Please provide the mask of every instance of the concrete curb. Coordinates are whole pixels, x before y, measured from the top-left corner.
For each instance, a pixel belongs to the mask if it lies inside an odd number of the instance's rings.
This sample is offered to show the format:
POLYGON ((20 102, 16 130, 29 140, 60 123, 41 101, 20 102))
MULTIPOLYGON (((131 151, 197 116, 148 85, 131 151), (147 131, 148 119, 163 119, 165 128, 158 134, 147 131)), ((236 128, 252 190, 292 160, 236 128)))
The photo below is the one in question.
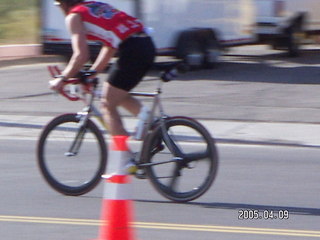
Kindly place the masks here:
POLYGON ((15 45, 4 45, 0 46, 0 59, 5 58, 24 57, 30 57, 37 56, 41 55, 42 49, 42 45, 40 44, 19 44, 15 45))
POLYGON ((63 60, 64 59, 60 56, 50 55, 42 55, 42 45, 40 44, 23 44, 19 45, 0 45, 0 68, 16 65, 22 65, 39 63, 54 62, 62 62, 63 60))
POLYGON ((37 55, 39 56, 27 57, 11 58, 1 59, 0 57, 0 68, 10 67, 12 66, 27 65, 43 63, 62 62, 64 62, 63 58, 59 56, 51 55, 37 55))

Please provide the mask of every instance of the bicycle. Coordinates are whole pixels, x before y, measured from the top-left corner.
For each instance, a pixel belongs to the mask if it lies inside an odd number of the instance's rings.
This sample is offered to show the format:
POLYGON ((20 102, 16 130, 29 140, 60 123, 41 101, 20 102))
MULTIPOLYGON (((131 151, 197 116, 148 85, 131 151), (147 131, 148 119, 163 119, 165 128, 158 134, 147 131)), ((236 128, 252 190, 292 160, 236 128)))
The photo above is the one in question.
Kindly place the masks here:
MULTIPOLYGON (((218 167, 218 155, 214 139, 202 124, 192 118, 180 116, 169 117, 164 112, 160 97, 162 90, 162 84, 171 80, 176 76, 177 65, 163 72, 159 79, 158 86, 154 92, 130 92, 135 96, 153 98, 151 110, 145 127, 146 133, 142 140, 142 146, 135 159, 138 170, 135 176, 140 179, 149 179, 156 190, 166 198, 176 202, 185 202, 193 200, 204 194, 211 186, 216 176, 218 167)), ((51 187, 62 194, 76 196, 84 194, 92 190, 99 182, 106 168, 108 148, 103 133, 92 118, 93 116, 97 118, 103 126, 107 129, 103 121, 101 113, 94 105, 94 100, 97 96, 98 78, 89 78, 96 73, 89 71, 82 71, 79 78, 68 80, 60 92, 63 96, 72 101, 84 100, 85 106, 79 113, 67 113, 54 118, 43 128, 38 142, 37 151, 38 165, 43 176, 51 187), (73 90, 67 90, 67 86, 80 86, 80 93, 73 90)), ((52 65, 49 69, 52 76, 59 74, 60 70, 52 65)))

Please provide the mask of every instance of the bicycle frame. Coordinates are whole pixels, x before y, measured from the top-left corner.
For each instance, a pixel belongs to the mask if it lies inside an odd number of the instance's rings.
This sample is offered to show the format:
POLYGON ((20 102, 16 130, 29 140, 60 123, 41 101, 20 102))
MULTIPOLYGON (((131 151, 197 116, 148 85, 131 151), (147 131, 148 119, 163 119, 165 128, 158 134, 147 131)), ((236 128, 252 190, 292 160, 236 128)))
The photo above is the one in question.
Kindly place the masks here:
MULTIPOLYGON (((85 127, 88 121, 91 116, 95 117, 101 124, 107 132, 109 128, 103 119, 102 113, 99 110, 94 104, 94 100, 102 94, 97 93, 96 89, 97 85, 96 83, 88 94, 82 93, 82 97, 77 97, 69 95, 65 93, 62 95, 70 99, 76 99, 81 100, 85 103, 85 107, 80 111, 76 113, 79 119, 79 127, 76 134, 75 138, 69 149, 65 154, 67 156, 73 156, 77 154, 79 149, 81 145, 82 140, 85 134, 85 127)), ((160 85, 158 89, 155 93, 137 92, 130 93, 134 96, 152 97, 154 98, 152 110, 148 118, 147 131, 151 126, 152 120, 157 107, 159 106, 160 111, 163 115, 163 109, 160 103, 159 96, 161 92, 160 85)))
MULTIPOLYGON (((139 166, 143 167, 166 163, 173 162, 181 160, 182 153, 179 149, 170 138, 167 132, 165 125, 165 120, 169 117, 164 113, 164 109, 162 105, 160 96, 162 92, 162 87, 163 81, 159 80, 158 86, 154 92, 129 92, 133 96, 140 97, 153 98, 152 105, 145 128, 146 132, 148 132, 152 129, 155 117, 157 116, 156 113, 158 110, 159 122, 162 130, 163 136, 167 146, 171 152, 173 152, 176 158, 172 160, 160 163, 144 164, 140 164, 139 166)), ((96 118, 102 124, 104 128, 108 131, 108 126, 104 121, 101 113, 98 109, 94 104, 94 99, 99 95, 96 91, 92 91, 92 94, 87 102, 87 106, 81 111, 77 113, 79 115, 81 124, 80 125, 78 133, 75 139, 75 143, 69 148, 72 149, 76 146, 80 147, 80 144, 76 142, 79 140, 81 141, 84 134, 81 131, 82 127, 86 124, 87 120, 92 116, 96 118)), ((137 159, 141 159, 141 156, 143 145, 137 155, 137 159)), ((140 141, 144 141, 147 135, 147 133, 140 141)))

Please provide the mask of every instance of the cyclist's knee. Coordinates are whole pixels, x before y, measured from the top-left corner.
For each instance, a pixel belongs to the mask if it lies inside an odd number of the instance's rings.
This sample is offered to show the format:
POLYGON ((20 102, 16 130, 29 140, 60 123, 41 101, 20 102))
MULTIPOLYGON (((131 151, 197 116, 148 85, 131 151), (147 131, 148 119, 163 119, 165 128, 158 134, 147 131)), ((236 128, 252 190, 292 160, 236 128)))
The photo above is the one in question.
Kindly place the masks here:
POLYGON ((116 105, 111 103, 105 99, 103 99, 100 104, 100 107, 104 113, 105 112, 111 113, 115 111, 116 111, 117 106, 116 105))

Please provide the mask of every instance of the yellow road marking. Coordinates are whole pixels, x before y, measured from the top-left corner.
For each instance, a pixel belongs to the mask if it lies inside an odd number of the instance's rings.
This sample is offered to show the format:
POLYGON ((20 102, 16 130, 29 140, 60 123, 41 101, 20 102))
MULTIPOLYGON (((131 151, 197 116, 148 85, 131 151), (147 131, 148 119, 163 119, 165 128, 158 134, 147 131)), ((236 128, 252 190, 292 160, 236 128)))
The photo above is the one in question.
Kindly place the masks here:
MULTIPOLYGON (((263 228, 242 227, 232 226, 226 226, 204 225, 180 224, 164 223, 142 222, 134 222, 133 226, 137 228, 156 229, 168 230, 191 231, 213 232, 230 233, 254 234, 263 235, 275 235, 303 237, 309 237, 320 238, 320 231, 302 230, 285 229, 263 228)), ((76 225, 95 226, 99 226, 102 222, 98 220, 88 219, 62 218, 36 217, 19 216, 0 215, 0 221, 5 222, 17 222, 32 223, 53 224, 76 225)))

